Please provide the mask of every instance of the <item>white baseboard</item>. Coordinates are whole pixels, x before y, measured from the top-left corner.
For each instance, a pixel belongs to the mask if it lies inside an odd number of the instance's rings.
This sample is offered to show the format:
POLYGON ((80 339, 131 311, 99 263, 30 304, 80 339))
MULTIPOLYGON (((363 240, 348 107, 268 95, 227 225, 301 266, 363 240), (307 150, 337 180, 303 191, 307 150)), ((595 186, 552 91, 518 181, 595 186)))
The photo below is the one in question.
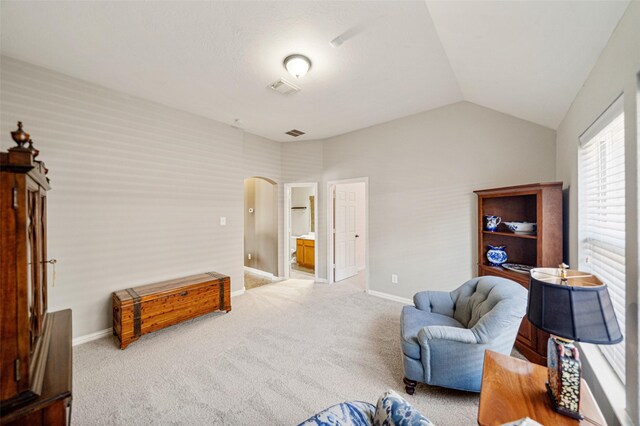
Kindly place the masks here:
POLYGON ((385 293, 371 290, 367 290, 367 293, 373 296, 382 298, 402 303, 404 304, 413 305, 413 301, 410 299, 405 298, 385 293))
POLYGON ((75 346, 96 340, 101 338, 112 334, 112 328, 108 328, 100 331, 77 337, 72 339, 72 345, 75 346))
POLYGON ((244 294, 246 290, 244 286, 243 287, 243 288, 239 290, 231 292, 230 296, 233 298, 234 297, 240 296, 244 294))
POLYGON ((273 281, 275 281, 276 277, 271 273, 257 269, 245 266, 244 267, 244 271, 249 272, 256 275, 263 276, 272 280, 273 281))
POLYGON ((316 281, 314 282, 321 283, 328 283, 328 280, 323 278, 318 278, 314 280, 316 281))

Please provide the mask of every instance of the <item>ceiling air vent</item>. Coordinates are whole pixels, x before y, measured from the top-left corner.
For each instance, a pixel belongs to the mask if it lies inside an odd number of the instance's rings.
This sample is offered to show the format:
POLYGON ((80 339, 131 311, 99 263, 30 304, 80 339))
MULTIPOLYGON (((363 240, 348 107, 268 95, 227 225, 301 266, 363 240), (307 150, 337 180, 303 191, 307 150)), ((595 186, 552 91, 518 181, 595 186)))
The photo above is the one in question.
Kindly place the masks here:
POLYGON ((299 130, 295 129, 293 129, 285 133, 293 137, 297 137, 305 134, 306 133, 299 130))
POLYGON ((287 95, 295 93, 301 90, 301 89, 293 84, 282 78, 269 85, 270 88, 279 93, 283 95, 287 95))

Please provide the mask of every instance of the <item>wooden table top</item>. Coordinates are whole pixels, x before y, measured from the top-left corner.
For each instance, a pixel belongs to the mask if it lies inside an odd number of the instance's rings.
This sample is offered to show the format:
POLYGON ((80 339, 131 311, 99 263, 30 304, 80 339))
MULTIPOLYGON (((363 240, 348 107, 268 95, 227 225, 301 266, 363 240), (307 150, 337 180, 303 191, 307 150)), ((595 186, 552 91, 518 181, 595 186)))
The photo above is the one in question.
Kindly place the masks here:
POLYGON ((607 425, 604 418, 592 395, 587 383, 582 378, 581 383, 581 399, 580 410, 585 419, 581 421, 559 414, 554 410, 546 390, 547 368, 522 360, 488 350, 485 353, 484 367, 478 415, 478 425, 487 426, 499 425, 527 417, 547 426, 607 425))

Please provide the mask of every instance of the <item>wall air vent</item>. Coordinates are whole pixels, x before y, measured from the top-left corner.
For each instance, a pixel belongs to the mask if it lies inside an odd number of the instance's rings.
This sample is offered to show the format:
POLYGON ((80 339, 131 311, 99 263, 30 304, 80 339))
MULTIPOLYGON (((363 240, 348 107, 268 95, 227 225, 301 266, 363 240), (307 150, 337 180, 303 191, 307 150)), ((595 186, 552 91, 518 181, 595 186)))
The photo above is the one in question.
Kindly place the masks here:
POLYGON ((305 134, 305 132, 299 131, 301 130, 293 129, 284 133, 287 134, 293 137, 297 137, 305 134))
POLYGON ((293 94, 301 90, 301 89, 288 81, 282 78, 269 85, 271 89, 283 95, 288 95, 293 94))

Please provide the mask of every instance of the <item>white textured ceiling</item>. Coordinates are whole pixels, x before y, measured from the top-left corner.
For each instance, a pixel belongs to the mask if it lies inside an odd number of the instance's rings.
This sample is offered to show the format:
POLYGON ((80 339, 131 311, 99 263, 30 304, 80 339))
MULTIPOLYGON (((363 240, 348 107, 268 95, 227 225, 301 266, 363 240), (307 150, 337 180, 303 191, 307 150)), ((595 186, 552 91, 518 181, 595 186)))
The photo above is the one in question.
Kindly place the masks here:
POLYGON ((462 92, 466 100, 555 129, 562 120, 628 5, 629 1, 602 1, 440 1, 428 2, 429 10, 462 92))
POLYGON ((3 54, 160 103, 231 124, 239 117, 245 130, 279 141, 320 139, 456 102, 464 99, 553 128, 559 124, 627 6, 628 1, 545 1, 495 2, 479 1, 341 2, 312 1, 152 2, 5 2, 1 2, 1 50, 3 54), (296 80, 285 72, 281 59, 294 52, 308 55, 314 63, 308 75, 294 82, 303 89, 295 95, 281 96, 266 87, 280 77, 296 80), (354 36, 335 49, 328 42, 344 32, 354 36), (308 134, 295 139, 283 133, 296 127, 308 134))

